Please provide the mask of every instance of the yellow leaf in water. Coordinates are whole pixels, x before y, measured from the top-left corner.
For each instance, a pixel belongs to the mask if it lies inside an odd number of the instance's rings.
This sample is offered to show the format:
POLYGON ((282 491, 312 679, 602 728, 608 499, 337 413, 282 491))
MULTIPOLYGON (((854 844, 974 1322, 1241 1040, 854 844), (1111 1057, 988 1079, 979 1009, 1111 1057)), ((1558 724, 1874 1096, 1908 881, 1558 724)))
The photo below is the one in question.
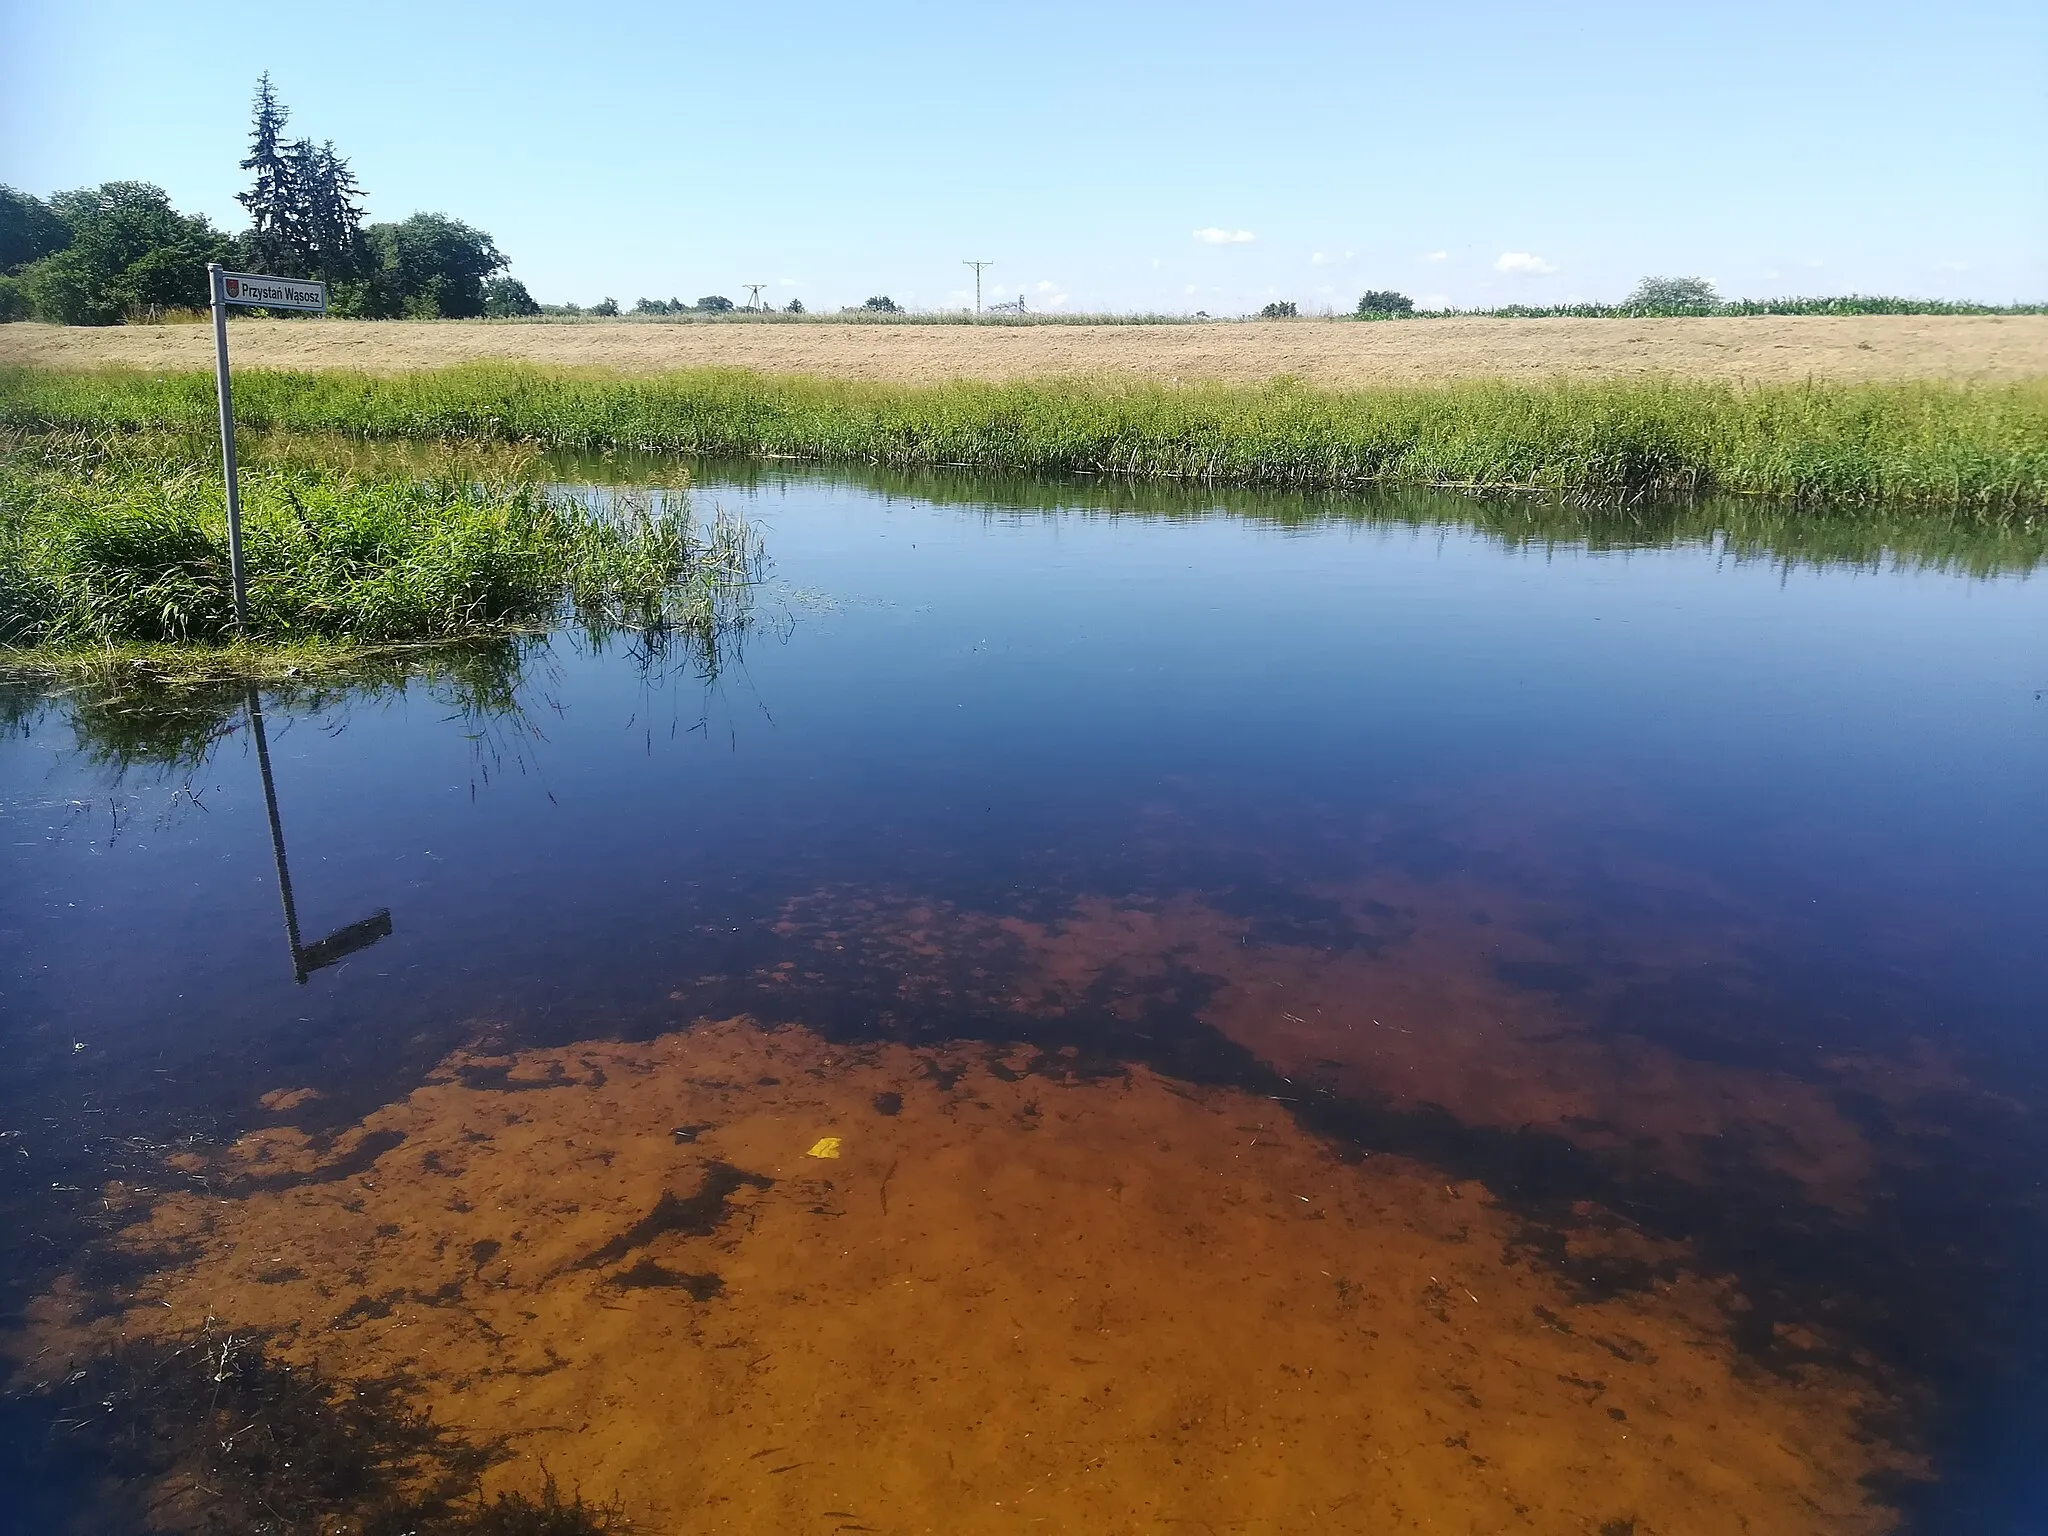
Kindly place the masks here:
POLYGON ((841 1138, 834 1136, 827 1136, 821 1138, 809 1148, 807 1155, 816 1158, 838 1159, 841 1153, 841 1138))

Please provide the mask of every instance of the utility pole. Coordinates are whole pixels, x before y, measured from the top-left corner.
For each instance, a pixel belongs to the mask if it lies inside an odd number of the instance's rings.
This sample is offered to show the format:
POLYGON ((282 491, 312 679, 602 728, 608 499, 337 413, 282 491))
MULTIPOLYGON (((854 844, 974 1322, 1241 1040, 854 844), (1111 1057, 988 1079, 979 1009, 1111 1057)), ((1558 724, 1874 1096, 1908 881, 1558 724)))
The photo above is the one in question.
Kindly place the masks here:
POLYGON ((748 307, 750 311, 760 312, 762 308, 761 293, 766 284, 762 283, 750 283, 743 285, 749 290, 750 296, 748 307))
POLYGON ((975 271, 975 314, 980 315, 982 308, 982 273, 985 268, 995 264, 992 260, 977 261, 973 260, 964 260, 962 264, 970 266, 975 271))

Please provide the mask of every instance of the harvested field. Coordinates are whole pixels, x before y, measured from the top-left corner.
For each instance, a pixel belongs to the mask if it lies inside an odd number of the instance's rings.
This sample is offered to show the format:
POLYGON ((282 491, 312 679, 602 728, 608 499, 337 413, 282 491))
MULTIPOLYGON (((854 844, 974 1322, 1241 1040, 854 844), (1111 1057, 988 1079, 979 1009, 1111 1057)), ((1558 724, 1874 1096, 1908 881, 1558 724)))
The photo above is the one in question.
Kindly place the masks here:
MULTIPOLYGON (((1313 320, 1193 325, 991 326, 849 323, 591 323, 242 321, 233 328, 237 361, 250 366, 397 372, 475 360, 512 360, 646 372, 717 366, 875 381, 995 380, 1073 374, 1136 376, 1159 381, 1253 382, 1287 374, 1325 386, 1421 383, 1464 378, 1620 378, 1654 376, 1741 381, 1953 379, 2007 381, 2048 375, 2048 315, 1499 320, 1479 318, 1373 324, 1313 320)), ((0 329, 0 366, 199 368, 211 363, 211 330, 201 325, 71 328, 18 323, 0 329)))

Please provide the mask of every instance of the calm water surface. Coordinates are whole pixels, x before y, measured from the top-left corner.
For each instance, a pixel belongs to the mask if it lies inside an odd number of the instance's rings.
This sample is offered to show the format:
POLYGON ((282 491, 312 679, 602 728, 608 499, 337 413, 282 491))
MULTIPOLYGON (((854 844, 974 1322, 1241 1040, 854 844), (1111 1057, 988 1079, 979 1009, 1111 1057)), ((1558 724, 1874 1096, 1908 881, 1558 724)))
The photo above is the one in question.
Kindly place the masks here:
MULTIPOLYGON (((10 1463, 45 1492, 4 1517, 44 1530, 99 1493, 63 1380, 120 1348, 209 1329, 340 1381, 403 1377, 410 1401, 500 1454, 486 1487, 534 1488, 541 1468, 661 1530, 2044 1530, 2048 1158, 2048 602, 2030 574, 1789 560, 1713 538, 1628 547, 1500 538, 1457 501, 1400 504, 1401 518, 1111 513, 1077 490, 952 487, 940 501, 817 478, 700 487, 762 527, 775 578, 719 659, 561 635, 521 656, 361 687, 266 693, 266 742, 308 976, 295 979, 255 739, 232 694, 174 720, 103 698, 13 699, 0 757, 0 1131, 9 1202, 10 1463)), ((138 1460, 115 1480, 193 1528, 204 1499, 138 1460)))

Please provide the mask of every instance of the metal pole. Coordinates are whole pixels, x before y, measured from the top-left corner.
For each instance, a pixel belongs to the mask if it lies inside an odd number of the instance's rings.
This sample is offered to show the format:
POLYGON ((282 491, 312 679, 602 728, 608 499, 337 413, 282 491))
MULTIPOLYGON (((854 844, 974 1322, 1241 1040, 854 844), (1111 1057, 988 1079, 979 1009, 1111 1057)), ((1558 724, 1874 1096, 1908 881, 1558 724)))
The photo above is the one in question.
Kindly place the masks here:
POLYGON ((303 958, 304 954, 289 871, 264 722, 257 689, 251 684, 246 687, 247 710, 257 750, 273 845, 279 887, 296 981, 303 985, 308 980, 303 958))
POLYGON ((225 495, 235 626, 238 635, 247 633, 246 586, 242 546, 237 464, 227 340, 227 306, 222 265, 215 263, 208 264, 215 341, 217 393, 225 483, 225 495))
POLYGON ((978 316, 982 311, 982 274, 985 267, 995 264, 990 260, 963 260, 963 264, 968 265, 975 270, 975 312, 978 316))

